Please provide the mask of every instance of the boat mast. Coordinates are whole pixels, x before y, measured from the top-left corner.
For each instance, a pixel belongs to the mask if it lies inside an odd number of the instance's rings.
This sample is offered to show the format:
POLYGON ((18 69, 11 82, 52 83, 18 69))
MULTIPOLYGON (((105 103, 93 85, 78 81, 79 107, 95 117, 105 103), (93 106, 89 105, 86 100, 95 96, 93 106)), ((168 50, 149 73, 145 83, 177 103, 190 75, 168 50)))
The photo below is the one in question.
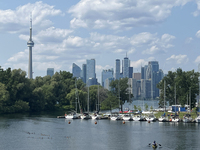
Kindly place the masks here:
POLYGON ((75 101, 76 105, 76 114, 77 112, 77 91, 76 78, 75 80, 75 86, 76 88, 75 93, 75 97, 76 103, 75 101))
POLYGON ((164 79, 164 114, 166 110, 165 104, 166 92, 166 81, 164 79))
POLYGON ((190 113, 191 111, 191 88, 190 86, 189 92, 189 96, 190 108, 190 113))
POLYGON ((175 85, 175 115, 176 113, 176 83, 175 85))
POLYGON ((98 110, 96 111, 99 111, 99 104, 100 106, 99 99, 99 84, 98 86, 98 110))
POLYGON ((120 110, 120 92, 119 81, 118 82, 118 88, 119 100, 119 112, 120 110))
POLYGON ((89 85, 88 87, 88 103, 87 107, 88 113, 89 115, 89 85))
POLYGON ((187 113, 188 111, 188 104, 189 106, 188 99, 188 93, 187 96, 187 113))

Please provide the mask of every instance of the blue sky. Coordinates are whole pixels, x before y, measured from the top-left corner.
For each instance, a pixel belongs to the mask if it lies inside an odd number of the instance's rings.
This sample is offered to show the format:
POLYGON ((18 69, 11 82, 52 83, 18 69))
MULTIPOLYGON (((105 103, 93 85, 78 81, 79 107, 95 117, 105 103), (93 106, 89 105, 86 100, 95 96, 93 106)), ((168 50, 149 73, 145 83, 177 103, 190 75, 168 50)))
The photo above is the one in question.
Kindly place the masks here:
POLYGON ((51 0, 40 1, 30 0, 27 4, 26 0, 15 1, 11 0, 2 0, 0 3, 0 43, 1 55, 0 64, 5 70, 9 67, 16 69, 20 68, 27 72, 28 68, 28 48, 26 44, 29 38, 29 30, 30 12, 32 12, 33 28, 33 40, 35 44, 33 50, 33 77, 40 76, 45 76, 47 68, 53 68, 57 71, 63 70, 72 72, 72 63, 75 63, 81 67, 83 63, 86 63, 86 59, 90 59, 94 58, 96 61, 96 71, 99 82, 102 69, 114 68, 115 63, 115 59, 123 59, 127 53, 135 72, 139 72, 141 66, 147 65, 148 61, 154 60, 159 61, 160 68, 166 73, 170 70, 173 71, 179 67, 186 71, 194 69, 197 72, 197 67, 200 62, 200 0, 80 0, 69 0, 49 1, 51 0))

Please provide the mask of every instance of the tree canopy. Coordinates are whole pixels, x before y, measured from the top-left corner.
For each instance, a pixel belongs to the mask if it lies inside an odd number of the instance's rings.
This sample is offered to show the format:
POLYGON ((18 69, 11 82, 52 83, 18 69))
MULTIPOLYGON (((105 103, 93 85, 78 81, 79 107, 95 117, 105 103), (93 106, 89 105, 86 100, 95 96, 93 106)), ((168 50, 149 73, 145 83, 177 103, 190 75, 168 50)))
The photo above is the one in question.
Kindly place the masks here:
POLYGON ((124 111, 122 110, 123 106, 122 108, 123 104, 127 101, 128 102, 132 102, 132 100, 133 94, 130 93, 129 88, 128 82, 128 78, 122 78, 118 80, 113 80, 110 84, 111 90, 114 95, 118 97, 119 101, 119 105, 121 106, 121 111, 124 111))
POLYGON ((199 74, 198 72, 194 72, 194 70, 186 72, 179 68, 176 72, 169 71, 167 75, 168 76, 165 76, 157 86, 160 90, 161 91, 160 96, 160 100, 159 104, 162 108, 164 105, 164 80, 166 83, 165 89, 166 95, 166 102, 169 102, 169 105, 174 105, 176 99, 176 104, 178 104, 184 106, 185 104, 189 104, 189 100, 191 99, 191 104, 192 108, 195 107, 196 99, 196 95, 200 94, 199 93, 199 82, 198 80, 199 74))

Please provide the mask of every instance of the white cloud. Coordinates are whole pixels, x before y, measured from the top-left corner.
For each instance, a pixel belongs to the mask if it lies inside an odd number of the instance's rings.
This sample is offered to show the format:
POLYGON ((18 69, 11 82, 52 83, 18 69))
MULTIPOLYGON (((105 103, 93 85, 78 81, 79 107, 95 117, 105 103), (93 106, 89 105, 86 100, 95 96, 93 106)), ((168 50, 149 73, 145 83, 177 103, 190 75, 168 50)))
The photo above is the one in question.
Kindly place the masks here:
POLYGON ((198 32, 197 30, 196 37, 199 38, 200 38, 200 29, 198 32))
POLYGON ((126 51, 122 49, 117 49, 112 52, 117 53, 124 53, 126 51))
POLYGON ((130 66, 134 68, 134 69, 137 68, 141 68, 141 66, 143 66, 149 63, 147 62, 149 61, 142 59, 140 59, 136 61, 131 61, 130 66))
POLYGON ((140 47, 145 45, 146 47, 142 54, 150 54, 163 53, 167 50, 166 49, 173 47, 173 44, 170 43, 175 39, 175 36, 167 34, 163 34, 160 39, 157 35, 158 34, 152 34, 148 32, 144 32, 137 35, 135 35, 130 39, 132 39, 131 42, 133 45, 140 47))
POLYGON ((182 6, 192 0, 166 0, 162 1, 148 0, 136 0, 132 1, 128 0, 111 0, 107 1, 103 0, 81 0, 80 2, 70 8, 68 12, 74 17, 70 22, 72 27, 77 27, 100 28, 104 28, 117 29, 121 28, 126 29, 130 29, 137 26, 144 26, 159 23, 166 19, 171 13, 172 8, 178 6, 182 6))
POLYGON ((196 18, 200 13, 200 0, 196 0, 197 8, 198 9, 194 12, 193 13, 193 14, 196 18))
POLYGON ((27 61, 28 63, 28 56, 27 58, 28 54, 28 50, 23 51, 25 52, 19 52, 13 56, 8 59, 8 62, 13 63, 11 62, 16 62, 20 60, 21 61, 27 61))
POLYGON ((99 65, 96 65, 96 69, 98 72, 102 72, 102 70, 105 70, 113 68, 112 66, 108 65, 103 66, 99 65))
POLYGON ((129 55, 135 52, 136 51, 133 47, 133 49, 130 49, 127 54, 129 55))
POLYGON ((54 68, 54 70, 58 70, 61 69, 62 65, 62 63, 56 62, 35 62, 34 61, 33 66, 36 70, 46 71, 48 67, 49 68, 54 68))
POLYGON ((157 43, 158 40, 157 35, 158 34, 152 34, 148 32, 143 32, 138 34, 137 34, 131 37, 131 44, 135 46, 143 46, 145 44, 151 44, 152 42, 157 43))
POLYGON ((151 47, 150 48, 145 50, 146 51, 141 52, 144 54, 154 54, 162 51, 155 45, 151 47))
MULTIPOLYGON (((111 55, 114 53, 118 53, 119 55, 127 53, 130 57, 134 53, 142 53, 142 49, 146 49, 145 54, 154 54, 159 53, 163 51, 168 48, 167 46, 174 38, 174 36, 166 34, 163 35, 159 38, 157 34, 152 34, 148 32, 145 32, 133 35, 131 38, 124 36, 109 35, 105 35, 97 33, 90 33, 90 37, 84 38, 77 36, 73 36, 70 34, 74 31, 71 30, 55 28, 56 27, 50 27, 45 30, 42 30, 33 36, 33 40, 35 44, 33 48, 33 62, 38 65, 40 61, 45 63, 53 61, 59 62, 59 65, 65 66, 69 66, 69 62, 76 62, 80 65, 80 62, 84 62, 85 59, 91 58, 95 58, 102 54, 107 54, 111 55)), ((8 60, 8 62, 17 64, 22 62, 26 64, 28 61, 28 47, 24 52, 20 52, 16 54, 8 60)), ((21 34, 19 38, 27 41, 30 36, 21 34)), ((139 63, 144 63, 141 59, 139 63)))
POLYGON ((195 63, 200 63, 200 56, 199 56, 195 59, 195 63))
MULTIPOLYGON (((55 43, 62 42, 69 34, 73 32, 72 30, 62 29, 57 28, 53 27, 50 27, 44 30, 42 30, 35 35, 33 37, 34 42, 37 43, 43 43, 41 44, 50 43, 55 43)), ((27 41, 29 39, 29 35, 25 35, 21 34, 20 33, 19 38, 24 40, 27 41)))
POLYGON ((47 17, 52 16, 61 15, 61 10, 55 9, 54 6, 51 6, 42 2, 43 1, 40 1, 33 4, 29 3, 25 5, 17 7, 16 10, 9 10, 11 9, 5 10, 0 10, 0 31, 3 32, 8 32, 12 33, 21 32, 26 32, 25 29, 27 30, 27 27, 29 27, 30 17, 30 15, 29 15, 32 11, 32 14, 33 26, 37 26, 37 28, 43 27, 45 26, 49 26, 53 23, 51 21, 47 19, 47 17))
POLYGON ((185 64, 189 61, 189 57, 188 59, 187 55, 183 55, 179 54, 181 55, 173 55, 170 57, 166 59, 167 63, 178 64, 185 64))
POLYGON ((192 42, 193 40, 193 38, 192 37, 188 37, 185 41, 186 44, 188 44, 192 42))

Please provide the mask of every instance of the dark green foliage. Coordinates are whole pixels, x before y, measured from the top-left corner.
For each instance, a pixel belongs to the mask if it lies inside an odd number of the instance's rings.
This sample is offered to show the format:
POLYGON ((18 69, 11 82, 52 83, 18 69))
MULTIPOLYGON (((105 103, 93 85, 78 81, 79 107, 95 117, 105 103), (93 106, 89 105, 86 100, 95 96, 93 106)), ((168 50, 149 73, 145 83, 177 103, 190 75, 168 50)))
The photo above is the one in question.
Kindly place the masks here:
POLYGON ((164 104, 164 79, 166 82, 166 101, 168 101, 170 106, 175 104, 175 85, 176 87, 176 104, 182 105, 183 107, 186 103, 187 105, 187 99, 190 99, 190 87, 191 89, 191 104, 192 108, 195 107, 196 99, 196 95, 199 94, 199 84, 198 80, 199 74, 198 72, 194 72, 194 70, 186 72, 179 68, 176 72, 169 71, 167 76, 165 76, 162 80, 157 86, 161 91, 159 104, 162 108, 164 104))
MULTIPOLYGON (((76 105, 78 112, 87 111, 88 89, 82 81, 83 80, 78 80, 69 72, 64 71, 56 72, 52 77, 48 76, 42 77, 37 77, 34 79, 28 79, 26 76, 26 72, 19 69, 12 70, 9 68, 5 70, 0 69, 0 113, 16 113, 25 112, 29 111, 30 112, 53 111, 59 109, 76 110, 76 105)), ((97 100, 99 99, 100 104, 108 98, 108 90, 105 90, 103 87, 99 86, 99 91, 97 85, 93 85, 95 86, 90 86, 89 91, 89 107, 90 111, 96 111, 99 105, 97 100)), ((104 107, 103 103, 101 107, 104 107)), ((112 97, 111 102, 113 103, 112 97)))
POLYGON ((134 96, 131 94, 130 93, 128 90, 129 85, 128 84, 128 78, 123 78, 121 79, 112 81, 110 84, 110 86, 112 90, 111 90, 113 94, 119 98, 120 98, 121 111, 124 111, 122 110, 122 106, 126 101, 128 102, 132 102, 131 98, 134 96))

